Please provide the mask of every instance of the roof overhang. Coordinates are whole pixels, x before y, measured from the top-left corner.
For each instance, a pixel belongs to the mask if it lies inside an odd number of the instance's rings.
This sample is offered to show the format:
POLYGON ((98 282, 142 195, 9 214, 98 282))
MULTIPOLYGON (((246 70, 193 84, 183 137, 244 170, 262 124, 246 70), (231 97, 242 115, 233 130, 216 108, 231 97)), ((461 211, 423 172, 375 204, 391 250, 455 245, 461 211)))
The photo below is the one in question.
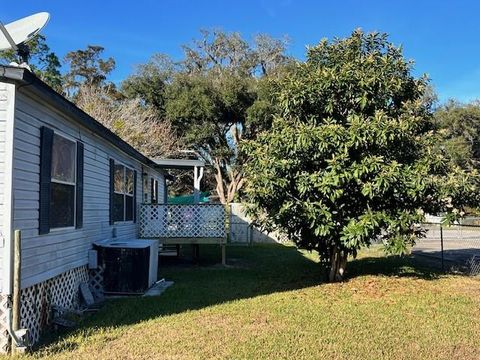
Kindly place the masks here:
POLYGON ((111 131, 57 92, 25 68, 12 66, 0 65, 0 81, 11 83, 20 84, 17 88, 20 91, 27 91, 27 89, 40 98, 50 104, 63 113, 67 114, 74 120, 82 126, 104 139, 131 157, 148 166, 156 168, 156 163, 152 160, 141 153, 111 131))
POLYGON ((158 167, 162 169, 187 169, 197 167, 203 167, 205 166, 205 162, 201 160, 187 159, 153 159, 153 161, 157 166, 158 167))

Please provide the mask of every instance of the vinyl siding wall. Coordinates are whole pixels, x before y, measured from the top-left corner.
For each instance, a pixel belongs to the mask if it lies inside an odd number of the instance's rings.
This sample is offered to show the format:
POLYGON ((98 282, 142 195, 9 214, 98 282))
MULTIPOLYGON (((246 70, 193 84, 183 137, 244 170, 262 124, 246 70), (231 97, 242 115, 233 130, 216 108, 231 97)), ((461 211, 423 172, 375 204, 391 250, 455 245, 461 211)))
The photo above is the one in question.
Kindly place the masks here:
POLYGON ((138 234, 138 226, 132 222, 109 225, 109 159, 112 158, 136 170, 137 174, 137 208, 143 198, 143 173, 148 172, 163 179, 163 174, 143 166, 140 162, 129 157, 112 145, 71 120, 65 114, 61 114, 27 93, 17 90, 14 137, 15 141, 13 190, 14 194, 14 229, 22 229, 22 287, 27 287, 46 280, 71 269, 88 263, 88 251, 94 241, 112 238, 113 228, 116 228, 117 239, 137 238, 138 234), (60 133, 74 138, 84 143, 84 167, 83 228, 60 230, 52 229, 49 234, 38 235, 40 150, 40 126, 47 126, 60 133))

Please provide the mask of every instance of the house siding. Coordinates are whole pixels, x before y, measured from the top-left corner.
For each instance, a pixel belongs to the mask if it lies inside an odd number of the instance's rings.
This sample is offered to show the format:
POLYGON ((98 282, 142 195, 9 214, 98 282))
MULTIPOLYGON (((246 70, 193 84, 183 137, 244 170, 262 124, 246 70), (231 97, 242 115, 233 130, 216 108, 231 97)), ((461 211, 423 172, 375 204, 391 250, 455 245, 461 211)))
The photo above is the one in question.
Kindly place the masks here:
MULTIPOLYGON (((137 171, 137 208, 143 197, 143 173, 155 174, 163 183, 163 174, 147 167, 136 160, 126 155, 114 146, 80 125, 66 115, 58 112, 27 92, 18 91, 15 104, 14 152, 13 169, 14 229, 20 229, 22 233, 22 288, 47 280, 69 270, 88 263, 88 250, 92 247, 92 242, 112 238, 113 228, 116 228, 117 239, 137 238, 138 234, 138 225, 132 222, 109 225, 109 159, 112 158, 131 167, 137 171), (39 201, 40 141, 40 130, 41 126, 47 126, 60 133, 84 142, 84 170, 83 227, 79 229, 52 230, 46 235, 38 235, 39 201)), ((162 194, 163 186, 158 191, 162 194)))

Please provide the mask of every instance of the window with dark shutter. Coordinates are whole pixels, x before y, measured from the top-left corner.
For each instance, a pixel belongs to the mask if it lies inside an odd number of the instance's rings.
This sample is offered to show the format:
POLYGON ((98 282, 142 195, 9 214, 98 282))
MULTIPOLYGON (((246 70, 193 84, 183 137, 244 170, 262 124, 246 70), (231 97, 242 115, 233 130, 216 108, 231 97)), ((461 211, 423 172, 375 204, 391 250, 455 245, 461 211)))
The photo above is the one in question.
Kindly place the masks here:
POLYGON ((75 213, 76 209, 75 205, 76 191, 76 167, 77 161, 76 146, 75 142, 54 132, 53 138, 51 156, 51 180, 50 203, 50 228, 60 228, 73 227, 75 224, 75 213))
POLYGON ((40 193, 39 200, 40 204, 39 215, 39 234, 47 234, 51 229, 58 228, 83 227, 83 144, 61 135, 46 127, 41 127, 41 134, 40 169, 40 193))
POLYGON ((113 222, 134 221, 135 217, 136 175, 136 171, 124 165, 113 161, 113 172, 111 176, 113 180, 113 184, 111 184, 113 192, 111 196, 111 208, 112 220, 113 222))

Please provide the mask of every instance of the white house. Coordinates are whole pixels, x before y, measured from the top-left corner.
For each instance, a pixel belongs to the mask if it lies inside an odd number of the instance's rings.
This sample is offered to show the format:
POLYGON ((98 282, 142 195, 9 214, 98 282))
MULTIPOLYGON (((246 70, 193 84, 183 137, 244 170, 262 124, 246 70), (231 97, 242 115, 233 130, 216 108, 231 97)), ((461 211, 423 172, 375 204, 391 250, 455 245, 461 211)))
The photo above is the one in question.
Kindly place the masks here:
MULTIPOLYGON (((94 242, 115 238, 117 240, 137 239, 141 231, 139 217, 143 204, 156 203, 161 204, 166 201, 166 173, 162 166, 142 154, 48 86, 29 71, 20 67, 0 66, 0 333, 0 344, 4 352, 8 346, 11 317, 11 307, 14 231, 21 230, 21 327, 29 329, 30 339, 34 342, 38 340, 42 326, 48 321, 51 304, 67 307, 74 306, 78 295, 78 284, 89 279, 89 252, 94 242)), ((172 216, 169 215, 169 231, 181 228, 171 225, 172 216)), ((148 219, 153 219, 150 208, 144 208, 150 214, 148 219)), ((161 237, 151 232, 150 237, 161 237)), ((163 209, 162 215, 171 210, 163 209)), ((185 238, 183 233, 177 237, 185 238)))

